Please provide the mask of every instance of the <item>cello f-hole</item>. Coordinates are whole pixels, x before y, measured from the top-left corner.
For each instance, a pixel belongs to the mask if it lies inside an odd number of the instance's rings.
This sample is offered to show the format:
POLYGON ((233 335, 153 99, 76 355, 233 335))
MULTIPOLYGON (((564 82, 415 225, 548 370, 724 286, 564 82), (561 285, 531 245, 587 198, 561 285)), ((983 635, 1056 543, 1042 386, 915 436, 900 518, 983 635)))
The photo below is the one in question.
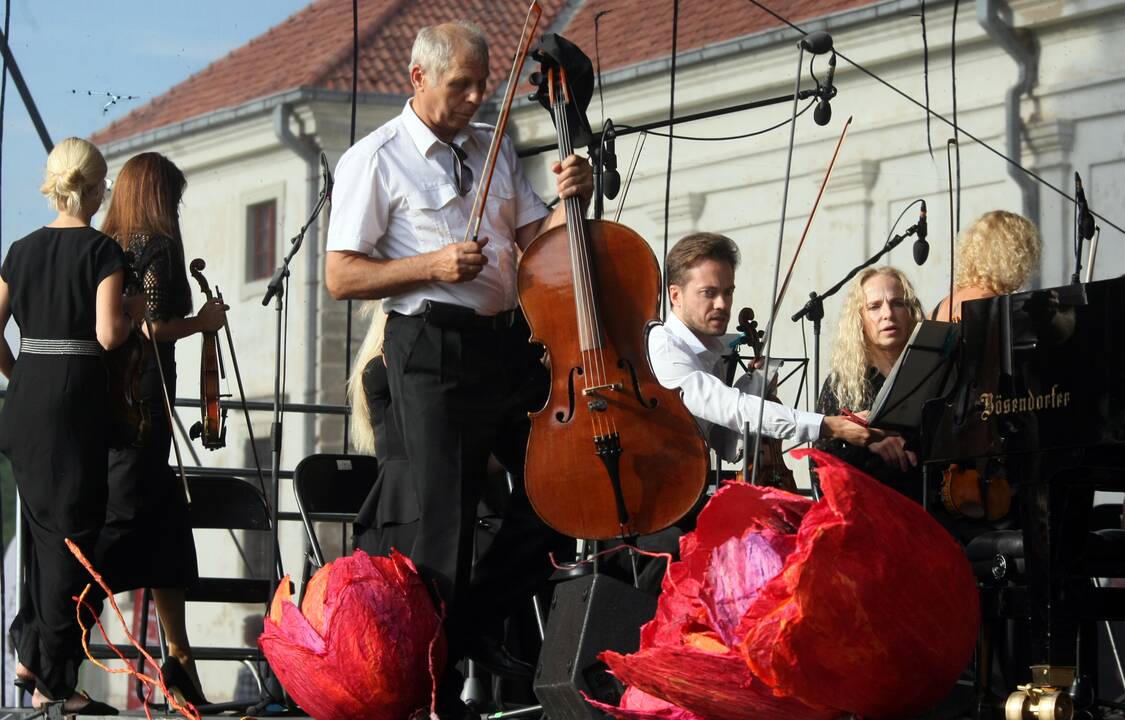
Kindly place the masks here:
POLYGON ((629 372, 634 395, 641 406, 647 409, 653 409, 657 407, 658 401, 655 397, 646 400, 641 391, 639 380, 637 376, 636 370, 632 362, 625 358, 621 358, 618 362, 618 367, 629 372))
POLYGON ((561 411, 556 412, 555 416, 557 421, 561 423, 568 423, 573 419, 575 407, 575 392, 574 381, 575 375, 584 375, 582 367, 572 367, 568 375, 568 409, 565 414, 561 411))

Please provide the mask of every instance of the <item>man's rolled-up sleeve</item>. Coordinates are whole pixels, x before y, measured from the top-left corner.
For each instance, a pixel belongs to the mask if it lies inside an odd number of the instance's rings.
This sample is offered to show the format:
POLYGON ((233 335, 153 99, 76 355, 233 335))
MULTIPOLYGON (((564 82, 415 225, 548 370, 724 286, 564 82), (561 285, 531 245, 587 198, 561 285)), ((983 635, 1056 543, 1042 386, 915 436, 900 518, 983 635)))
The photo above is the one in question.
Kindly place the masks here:
POLYGON ((336 169, 326 249, 330 251, 349 251, 370 255, 374 254, 377 243, 386 231, 389 214, 388 197, 379 180, 378 160, 376 155, 356 152, 354 148, 342 157, 336 169))

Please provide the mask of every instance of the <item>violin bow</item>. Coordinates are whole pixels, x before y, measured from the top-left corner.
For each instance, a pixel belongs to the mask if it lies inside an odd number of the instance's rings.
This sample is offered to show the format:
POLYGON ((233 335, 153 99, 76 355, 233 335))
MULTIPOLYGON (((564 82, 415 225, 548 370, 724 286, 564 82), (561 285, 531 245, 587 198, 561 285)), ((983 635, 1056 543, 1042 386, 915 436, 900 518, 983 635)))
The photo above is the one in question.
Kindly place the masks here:
POLYGON ((779 310, 790 283, 796 263, 832 173, 841 148, 853 118, 850 115, 845 123, 815 200, 809 215, 778 295, 775 301, 773 310, 775 315, 779 310))
MULTIPOLYGON (((233 369, 239 393, 240 404, 247 429, 249 439, 260 488, 264 495, 268 495, 262 465, 258 454, 257 445, 252 424, 250 418, 245 392, 228 317, 223 326, 233 369)), ((216 297, 220 302, 224 302, 220 288, 216 285, 214 289, 216 297)))
POLYGON ((155 330, 147 306, 143 317, 145 325, 151 344, 161 382, 161 397, 164 403, 169 430, 180 478, 188 505, 192 503, 179 444, 176 438, 175 429, 173 425, 174 411, 172 400, 169 396, 165 374, 160 355, 159 348, 155 335, 155 330))
POLYGON ((478 242, 484 209, 501 143, 505 132, 513 99, 531 44, 542 14, 542 10, 538 0, 532 0, 528 10, 522 35, 516 51, 512 67, 509 75, 507 88, 495 128, 484 167, 478 185, 464 241, 478 242))

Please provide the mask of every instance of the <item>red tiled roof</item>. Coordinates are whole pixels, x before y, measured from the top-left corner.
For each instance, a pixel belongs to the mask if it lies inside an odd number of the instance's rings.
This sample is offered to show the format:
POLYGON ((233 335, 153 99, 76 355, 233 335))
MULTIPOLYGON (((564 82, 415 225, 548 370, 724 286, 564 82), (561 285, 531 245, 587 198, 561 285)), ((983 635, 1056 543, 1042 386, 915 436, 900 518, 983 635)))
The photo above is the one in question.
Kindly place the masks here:
MULTIPOLYGON (((648 0, 586 0, 561 33, 585 51, 593 61, 595 54, 595 18, 599 12, 610 11, 597 22, 602 71, 669 56, 672 44, 673 3, 648 0)), ((690 0, 680 3, 677 38, 677 54, 781 26, 781 22, 746 0, 690 0)), ((779 14, 798 24, 802 21, 872 4, 878 0, 766 0, 765 4, 779 14)))
MULTIPOLYGON (((352 4, 347 0, 317 0, 278 25, 93 135, 93 142, 106 144, 291 89, 312 88, 348 91, 351 87, 352 53, 352 4)), ((464 17, 480 26, 491 42, 491 90, 505 82, 527 6, 524 0, 360 0, 360 51, 358 88, 360 92, 405 95, 411 93, 406 68, 413 39, 419 27, 464 17)), ((671 48, 672 3, 647 0, 569 0, 580 5, 562 34, 594 56, 594 15, 603 10, 613 10, 598 22, 602 71, 667 56, 671 48)), ((693 0, 681 3, 678 48, 682 52, 778 26, 779 22, 748 2, 721 0, 693 0)), ((871 4, 876 0, 774 0, 775 10, 797 21, 871 4)), ((544 10, 540 29, 549 28, 568 0, 539 0, 544 10)))
MULTIPOLYGON (((275 27, 93 135, 94 143, 105 144, 263 97, 302 87, 350 91, 352 66, 352 3, 348 0, 318 0, 275 27)), ((479 25, 490 40, 491 91, 505 82, 528 6, 521 0, 435 0, 427 3, 414 0, 360 0, 360 48, 358 91, 405 95, 410 93, 407 65, 414 38, 419 28, 453 19, 466 19, 479 25)), ((567 0, 540 0, 543 11, 540 27, 547 27, 567 0)))

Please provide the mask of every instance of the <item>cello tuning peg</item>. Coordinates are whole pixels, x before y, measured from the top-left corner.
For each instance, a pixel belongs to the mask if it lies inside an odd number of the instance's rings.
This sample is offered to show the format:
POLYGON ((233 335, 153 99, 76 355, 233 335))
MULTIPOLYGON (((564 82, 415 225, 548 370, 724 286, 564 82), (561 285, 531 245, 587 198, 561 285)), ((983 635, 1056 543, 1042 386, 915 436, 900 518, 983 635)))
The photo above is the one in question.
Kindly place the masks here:
POLYGON ((538 102, 540 98, 540 93, 536 92, 530 93, 527 97, 528 101, 533 102, 538 102))
POLYGON ((202 422, 195 422, 191 427, 188 434, 190 439, 194 440, 198 438, 202 435, 202 422))
POLYGON ((538 86, 542 83, 543 79, 543 74, 537 71, 533 72, 529 75, 529 83, 534 86, 538 86))

